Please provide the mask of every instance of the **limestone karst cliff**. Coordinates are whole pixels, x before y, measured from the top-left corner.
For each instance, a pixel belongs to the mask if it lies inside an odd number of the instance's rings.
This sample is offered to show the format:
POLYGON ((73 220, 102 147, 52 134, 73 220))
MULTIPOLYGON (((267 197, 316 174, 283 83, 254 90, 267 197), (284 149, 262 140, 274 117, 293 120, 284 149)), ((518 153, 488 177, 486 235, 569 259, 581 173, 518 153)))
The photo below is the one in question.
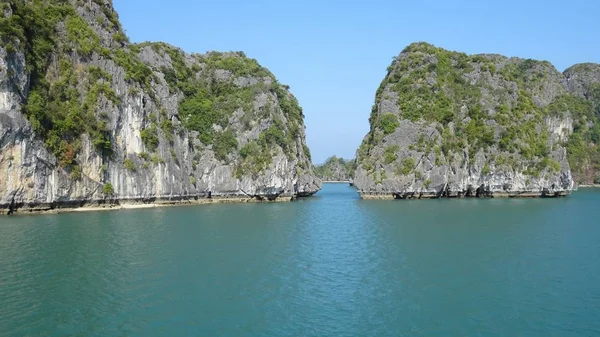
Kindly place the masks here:
POLYGON ((333 157, 328 158, 324 163, 315 167, 315 174, 323 181, 347 181, 352 182, 356 168, 356 163, 355 159, 351 159, 347 160, 335 156, 331 156, 333 157))
POLYGON ((171 202, 226 198, 284 200, 311 195, 320 189, 320 182, 314 173, 305 139, 303 113, 294 96, 266 69, 240 52, 226 53, 188 54, 179 49, 163 43, 131 44, 124 33, 110 0, 58 0, 54 1, 8 0, 0 3, 0 165, 0 209, 44 210, 59 207, 78 207, 86 204, 124 202, 171 202))
POLYGON ((597 65, 577 65, 560 74, 549 62, 504 57, 500 55, 472 55, 444 50, 426 43, 416 43, 409 46, 395 58, 377 92, 370 119, 370 129, 357 152, 358 166, 355 177, 355 185, 363 198, 413 198, 475 196, 560 196, 568 194, 575 186, 572 169, 578 182, 590 182, 598 178, 598 151, 600 92, 600 78, 597 65))
POLYGON ((574 131, 566 145, 572 171, 577 183, 584 184, 600 184, 600 64, 585 63, 576 65, 569 68, 564 72, 565 86, 571 95, 557 101, 554 105, 553 111, 568 110, 574 118, 574 131))

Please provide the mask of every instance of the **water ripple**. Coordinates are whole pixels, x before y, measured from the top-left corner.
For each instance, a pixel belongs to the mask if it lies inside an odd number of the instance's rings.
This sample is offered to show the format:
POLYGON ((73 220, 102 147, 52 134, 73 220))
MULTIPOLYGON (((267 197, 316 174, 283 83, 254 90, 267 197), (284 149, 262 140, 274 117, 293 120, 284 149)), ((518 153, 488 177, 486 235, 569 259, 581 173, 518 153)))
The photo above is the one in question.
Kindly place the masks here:
POLYGON ((328 185, 317 197, 286 204, 217 205, 30 217, 0 218, 0 336, 179 336, 196 335, 219 336, 513 336, 600 336, 600 213, 597 209, 600 193, 593 190, 579 192, 564 200, 462 200, 387 202, 360 201, 354 191, 345 185, 328 185))

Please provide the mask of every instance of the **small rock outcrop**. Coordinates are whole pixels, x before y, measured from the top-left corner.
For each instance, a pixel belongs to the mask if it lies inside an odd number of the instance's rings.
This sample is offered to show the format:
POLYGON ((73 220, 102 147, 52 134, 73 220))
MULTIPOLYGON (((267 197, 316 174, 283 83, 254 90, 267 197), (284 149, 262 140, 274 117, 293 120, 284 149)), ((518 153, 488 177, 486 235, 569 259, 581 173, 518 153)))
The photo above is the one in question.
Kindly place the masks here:
POLYGON ((597 169, 599 125, 597 118, 600 104, 598 65, 577 65, 560 74, 549 62, 505 57, 500 55, 472 55, 444 50, 425 43, 416 43, 409 46, 395 58, 377 92, 370 119, 370 129, 357 152, 356 187, 363 198, 509 197, 547 197, 567 195, 576 187, 570 168, 575 166, 576 178, 580 183, 594 179, 592 172, 597 169), (581 164, 587 168, 580 170, 581 164))
POLYGON ((0 6, 0 163, 0 211, 43 210, 64 207, 131 202, 193 202, 199 199, 286 200, 313 194, 320 189, 320 181, 315 175, 306 143, 302 110, 287 86, 280 84, 270 72, 240 52, 225 53, 189 54, 164 43, 131 44, 124 33, 110 0, 26 1, 5 1, 0 6))
POLYGON ((347 160, 335 156, 331 156, 333 157, 328 158, 324 163, 315 167, 315 174, 323 181, 338 182, 342 181, 347 182, 352 182, 354 177, 354 173, 356 169, 356 160, 354 159, 347 160))

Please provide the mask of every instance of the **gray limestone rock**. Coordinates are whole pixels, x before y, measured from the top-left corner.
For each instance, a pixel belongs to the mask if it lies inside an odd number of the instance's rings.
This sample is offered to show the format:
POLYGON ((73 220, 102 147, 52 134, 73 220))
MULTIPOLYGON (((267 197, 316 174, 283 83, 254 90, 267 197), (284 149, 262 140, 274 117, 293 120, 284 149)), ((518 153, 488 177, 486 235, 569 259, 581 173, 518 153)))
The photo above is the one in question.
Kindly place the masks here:
MULTIPOLYGON (((84 19, 98 36, 102 48, 109 50, 111 55, 107 56, 94 52, 86 57, 73 52, 69 55, 75 69, 98 68, 110 77, 104 81, 117 97, 116 101, 102 94, 96 103, 96 115, 105 118, 113 153, 109 157, 97 151, 89 135, 83 134, 80 140, 81 146, 75 157, 77 170, 61 164, 40 135, 35 132, 23 109, 27 101, 31 84, 23 48, 12 52, 0 45, 0 212, 8 210, 11 204, 22 210, 45 210, 64 207, 131 202, 180 202, 204 199, 290 200, 297 197, 312 195, 320 189, 321 183, 314 173, 306 143, 302 115, 290 122, 290 112, 282 105, 282 99, 295 100, 287 90, 274 88, 280 86, 272 76, 237 75, 229 69, 209 68, 210 55, 223 59, 234 56, 236 62, 253 63, 240 53, 191 55, 164 44, 130 45, 128 41, 116 42, 114 36, 121 29, 110 24, 106 13, 114 13, 110 1, 95 1, 79 7, 73 0, 77 15, 84 19), (223 82, 236 88, 251 88, 250 102, 239 100, 224 112, 230 114, 226 128, 234 134, 239 149, 228 152, 225 158, 218 159, 211 145, 199 141, 199 132, 185 127, 188 116, 180 116, 179 107, 186 94, 171 82, 170 76, 177 66, 171 56, 173 52, 182 57, 186 66, 194 71, 193 77, 200 82, 223 82), (285 146, 276 144, 268 148, 270 159, 264 169, 253 172, 240 170, 244 159, 238 150, 250 142, 257 142, 274 123, 284 126, 281 130, 288 140, 285 146), (125 68, 117 63, 112 55, 119 50, 130 52, 152 71, 148 85, 132 79, 125 68), (143 131, 156 125, 158 144, 155 149, 149 148, 142 138, 143 131), (165 129, 161 126, 163 122, 173 130, 165 129)), ((87 95, 82 80, 79 89, 82 103, 87 95)), ((47 73, 58 70, 50 63, 47 73)), ((223 126, 214 124, 212 129, 223 130, 223 126)), ((261 74, 269 71, 259 68, 261 74)))
POLYGON ((425 43, 417 43, 411 45, 396 57, 378 91, 374 108, 370 118, 371 128, 357 153, 358 163, 354 183, 363 198, 375 198, 504 197, 564 196, 575 188, 564 144, 573 132, 573 116, 566 110, 556 115, 548 114, 546 107, 571 92, 586 96, 585 84, 595 80, 583 76, 599 77, 589 72, 577 74, 572 71, 561 74, 548 62, 508 58, 498 55, 468 55, 444 50, 425 43))

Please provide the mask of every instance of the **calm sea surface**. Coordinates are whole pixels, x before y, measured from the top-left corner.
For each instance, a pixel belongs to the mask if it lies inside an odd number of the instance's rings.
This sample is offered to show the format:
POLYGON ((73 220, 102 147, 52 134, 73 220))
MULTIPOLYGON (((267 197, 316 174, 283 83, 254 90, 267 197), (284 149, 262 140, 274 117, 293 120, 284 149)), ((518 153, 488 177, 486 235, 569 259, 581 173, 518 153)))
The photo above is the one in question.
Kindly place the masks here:
POLYGON ((292 203, 263 204, 213 205, 38 216, 0 217, 0 336, 600 336, 600 190, 584 189, 563 200, 476 200, 364 201, 346 184, 327 184, 316 197, 292 203))

